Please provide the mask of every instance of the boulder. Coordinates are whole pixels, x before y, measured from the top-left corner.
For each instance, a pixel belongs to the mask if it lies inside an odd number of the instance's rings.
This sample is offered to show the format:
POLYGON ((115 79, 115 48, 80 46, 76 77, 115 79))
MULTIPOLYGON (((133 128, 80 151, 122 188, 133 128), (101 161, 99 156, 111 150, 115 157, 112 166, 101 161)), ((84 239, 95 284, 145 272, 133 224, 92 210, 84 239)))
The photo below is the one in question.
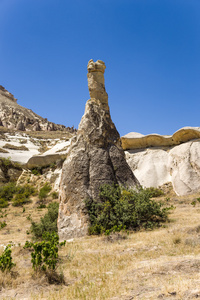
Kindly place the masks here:
POLYGON ((85 112, 79 125, 77 135, 72 142, 68 155, 63 165, 60 189, 60 202, 58 222, 58 233, 61 240, 86 235, 88 231, 88 217, 85 208, 85 204, 84 200, 88 198, 93 199, 99 199, 99 188, 104 184, 110 184, 114 183, 132 187, 136 187, 139 183, 125 160, 124 152, 121 146, 120 137, 118 132, 114 124, 111 119, 108 103, 108 96, 105 89, 104 78, 105 64, 100 59, 96 62, 90 60, 88 64, 88 83, 90 98, 86 103, 85 112))
POLYGON ((56 154, 50 154, 48 155, 36 155, 31 157, 26 164, 26 167, 31 169, 32 168, 39 167, 43 167, 51 165, 52 163, 56 163, 56 161, 61 159, 62 157, 62 155, 56 154))
POLYGON ((127 161, 132 170, 140 182, 144 187, 158 187, 169 182, 171 182, 174 190, 177 195, 186 195, 198 192, 200 192, 200 139, 194 139, 194 140, 186 142, 176 146, 170 147, 154 147, 142 149, 138 149, 125 151, 127 161))
POLYGON ((8 170, 7 174, 8 176, 10 181, 17 181, 17 180, 20 176, 22 172, 22 171, 21 169, 11 168, 9 169, 8 170))

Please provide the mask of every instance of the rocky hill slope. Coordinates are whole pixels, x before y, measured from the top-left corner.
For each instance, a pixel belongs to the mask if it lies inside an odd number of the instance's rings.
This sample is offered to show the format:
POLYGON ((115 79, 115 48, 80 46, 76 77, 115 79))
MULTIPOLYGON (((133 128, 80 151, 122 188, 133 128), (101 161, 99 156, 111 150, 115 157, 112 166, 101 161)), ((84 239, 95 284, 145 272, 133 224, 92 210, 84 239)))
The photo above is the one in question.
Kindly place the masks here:
POLYGON ((47 119, 40 116, 36 114, 31 110, 23 107, 18 104, 16 98, 2 86, 0 84, 0 126, 2 126, 10 129, 14 129, 22 131, 58 131, 56 130, 63 131, 73 132, 75 131, 73 127, 69 127, 67 128, 63 125, 59 125, 48 121, 47 119))

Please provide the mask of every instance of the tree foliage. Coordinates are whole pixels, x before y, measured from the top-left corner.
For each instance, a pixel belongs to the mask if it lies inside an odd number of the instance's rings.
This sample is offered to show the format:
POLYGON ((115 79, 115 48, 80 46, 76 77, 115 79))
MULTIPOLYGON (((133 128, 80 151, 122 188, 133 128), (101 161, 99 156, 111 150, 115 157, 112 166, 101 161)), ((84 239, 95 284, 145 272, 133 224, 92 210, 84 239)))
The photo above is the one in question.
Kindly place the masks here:
POLYGON ((31 227, 31 231, 36 239, 41 239, 44 233, 46 232, 53 233, 51 232, 56 232, 58 231, 57 227, 57 223, 58 213, 59 203, 55 202, 53 202, 48 205, 48 212, 39 220, 41 221, 37 223, 33 221, 32 220, 31 227))
POLYGON ((12 255, 11 245, 9 245, 11 244, 7 245, 2 254, 0 257, 0 269, 2 272, 9 271, 16 265, 12 262, 12 257, 11 253, 12 255))
POLYGON ((161 222, 165 222, 168 218, 169 210, 173 207, 163 207, 163 203, 157 201, 152 199, 152 190, 140 188, 139 190, 126 189, 117 185, 103 185, 100 189, 100 201, 94 201, 90 199, 85 201, 86 207, 89 215, 90 221, 89 234, 99 234, 104 233, 108 234, 113 231, 119 231, 122 229, 128 229, 135 230, 140 228, 151 229, 160 226, 161 222))

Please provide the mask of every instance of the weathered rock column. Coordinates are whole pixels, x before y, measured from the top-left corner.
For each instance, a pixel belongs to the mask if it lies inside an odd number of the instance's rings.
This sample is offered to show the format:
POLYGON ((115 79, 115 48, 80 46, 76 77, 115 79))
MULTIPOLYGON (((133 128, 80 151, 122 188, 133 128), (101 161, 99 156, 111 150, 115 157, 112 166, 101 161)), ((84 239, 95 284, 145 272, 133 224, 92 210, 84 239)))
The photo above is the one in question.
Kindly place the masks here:
POLYGON ((77 135, 71 145, 68 156, 64 162, 60 187, 60 202, 58 222, 58 229, 60 240, 86 235, 88 230, 88 218, 84 203, 85 198, 99 199, 99 187, 103 184, 108 184, 117 183, 125 186, 134 187, 140 184, 132 172, 125 159, 124 151, 121 146, 120 137, 118 132, 110 117, 108 102, 108 96, 105 89, 104 82, 105 63, 100 60, 96 62, 90 60, 88 64, 88 85, 91 98, 87 101, 84 114, 79 125, 77 135))

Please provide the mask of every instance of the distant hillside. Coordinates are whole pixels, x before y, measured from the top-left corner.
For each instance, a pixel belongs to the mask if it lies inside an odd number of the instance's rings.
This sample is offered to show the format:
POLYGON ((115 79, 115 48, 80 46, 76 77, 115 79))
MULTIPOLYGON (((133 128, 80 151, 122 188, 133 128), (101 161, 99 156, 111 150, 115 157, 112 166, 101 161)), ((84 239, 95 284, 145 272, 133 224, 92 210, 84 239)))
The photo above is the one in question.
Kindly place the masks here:
POLYGON ((2 86, 0 84, 0 125, 6 128, 18 130, 23 131, 68 131, 72 133, 77 130, 72 127, 66 127, 63 125, 59 125, 49 121, 45 118, 43 118, 35 113, 30 109, 25 108, 19 105, 16 98, 2 86))

